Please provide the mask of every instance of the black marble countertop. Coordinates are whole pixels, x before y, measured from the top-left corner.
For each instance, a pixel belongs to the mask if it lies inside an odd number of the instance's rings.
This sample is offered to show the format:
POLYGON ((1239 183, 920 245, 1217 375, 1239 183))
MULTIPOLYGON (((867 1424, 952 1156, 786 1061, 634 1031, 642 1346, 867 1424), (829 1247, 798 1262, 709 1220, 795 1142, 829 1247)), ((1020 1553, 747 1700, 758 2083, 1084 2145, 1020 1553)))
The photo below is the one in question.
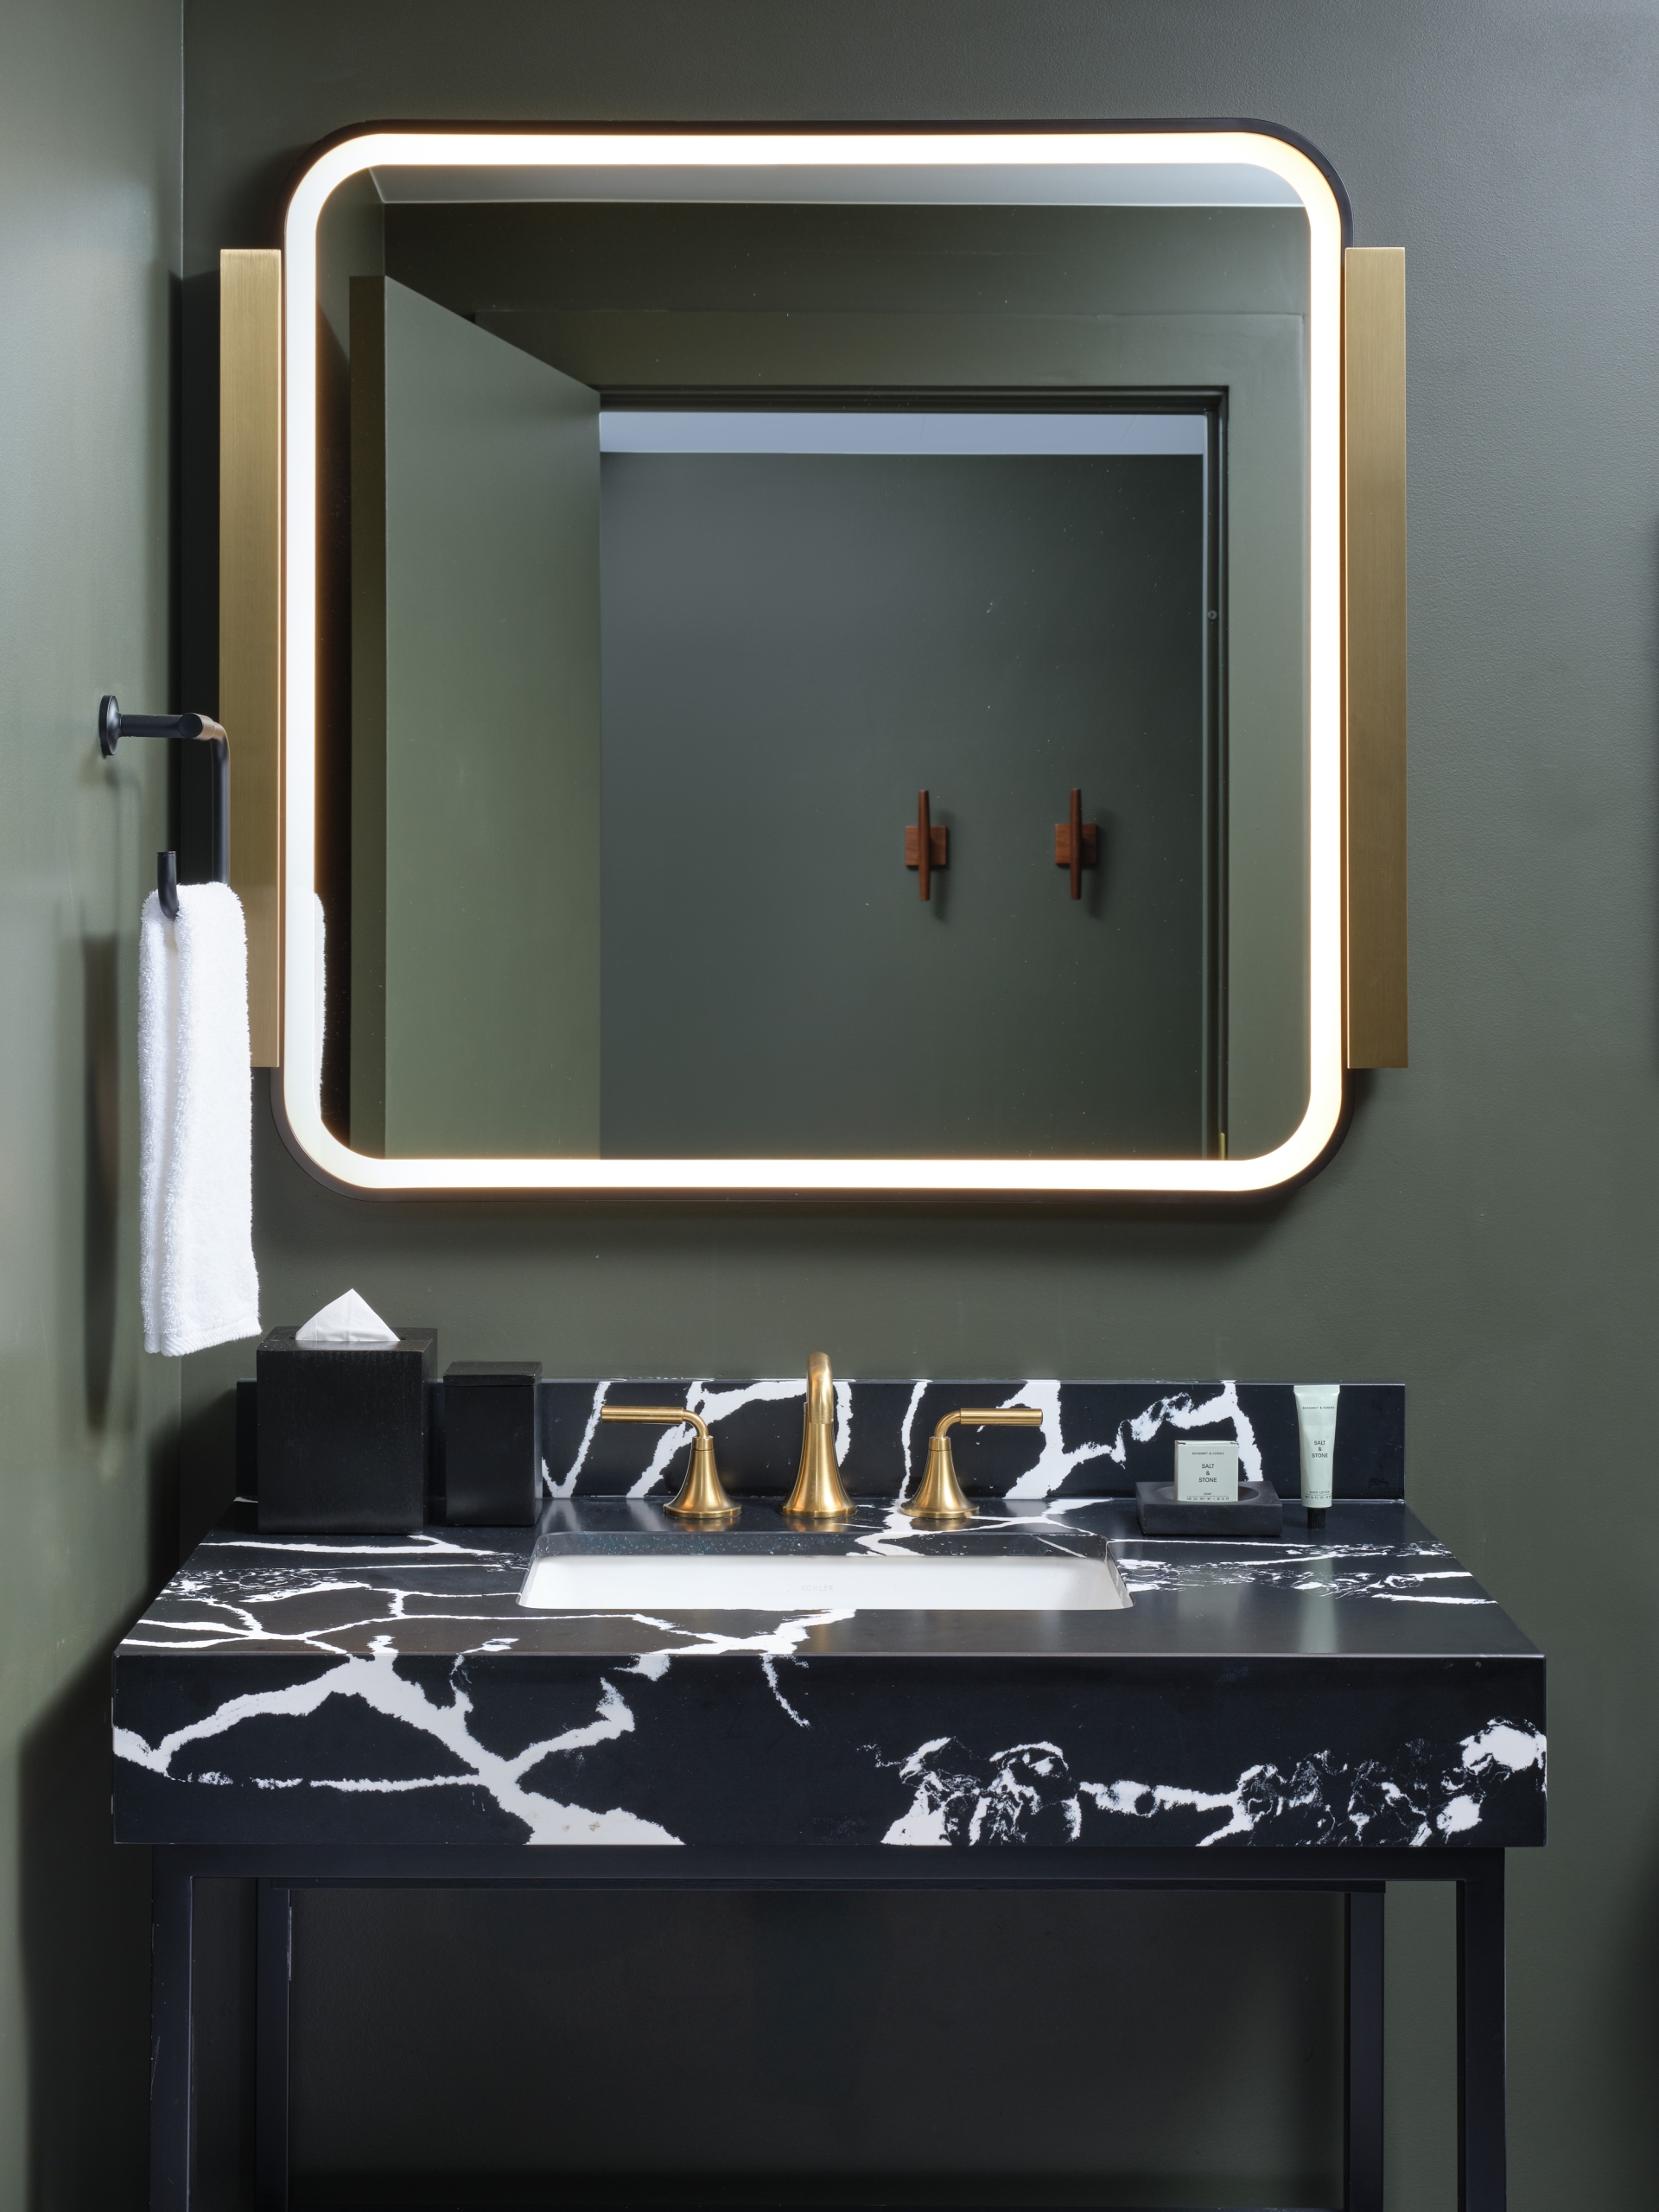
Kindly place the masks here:
POLYGON ((1317 1535, 1291 1505, 1282 1541, 1146 1541, 1122 1497, 994 1501, 965 1532, 925 1535, 890 1506, 866 1503, 840 1536, 797 1536, 767 1501, 748 1497, 734 1536, 688 1535, 647 1499, 597 1496, 551 1501, 537 1531, 433 1529, 407 1537, 295 1538, 227 1524, 203 1543, 118 1647, 115 1665, 116 1825, 120 1840, 207 1844, 1084 1845, 1527 1845, 1544 1840, 1544 1660, 1456 1559, 1400 1501, 1339 1501, 1317 1535), (1033 1613, 861 1611, 590 1613, 526 1611, 518 1596, 536 1540, 550 1546, 1109 1554, 1131 1602, 1120 1611, 1033 1613))
POLYGON ((1317 1535, 1291 1506, 1283 1541, 1200 1541, 1142 1538, 1133 1503, 1117 1497, 996 1503, 963 1530, 926 1531, 894 1510, 862 1504, 846 1529, 802 1533, 784 1521, 774 1501, 747 1500, 734 1530, 706 1535, 680 1528, 652 1501, 595 1497, 550 1503, 537 1529, 430 1529, 408 1536, 317 1537, 260 1535, 251 1524, 211 1534, 122 1643, 120 1659, 155 1650, 211 1657, 233 1652, 607 1655, 763 1649, 774 1654, 1103 1655, 1536 1656, 1534 1645, 1402 1503, 1339 1503, 1317 1535), (669 1548, 679 1552, 1036 1554, 1109 1552, 1132 1602, 1124 1611, 1055 1612, 586 1613, 525 1610, 517 1600, 535 1545, 557 1548, 563 1538, 594 1552, 669 1548))

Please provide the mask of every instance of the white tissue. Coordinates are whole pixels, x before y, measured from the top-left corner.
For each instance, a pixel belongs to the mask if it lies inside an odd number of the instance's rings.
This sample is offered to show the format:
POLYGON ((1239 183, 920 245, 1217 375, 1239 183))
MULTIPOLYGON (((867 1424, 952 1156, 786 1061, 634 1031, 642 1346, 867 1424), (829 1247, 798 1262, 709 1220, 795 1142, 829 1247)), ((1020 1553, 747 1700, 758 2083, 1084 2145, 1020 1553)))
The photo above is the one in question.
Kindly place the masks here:
POLYGON ((369 1348, 397 1345, 399 1341, 397 1332, 386 1325, 353 1287, 322 1308, 298 1329, 296 1340, 302 1344, 337 1348, 369 1348))

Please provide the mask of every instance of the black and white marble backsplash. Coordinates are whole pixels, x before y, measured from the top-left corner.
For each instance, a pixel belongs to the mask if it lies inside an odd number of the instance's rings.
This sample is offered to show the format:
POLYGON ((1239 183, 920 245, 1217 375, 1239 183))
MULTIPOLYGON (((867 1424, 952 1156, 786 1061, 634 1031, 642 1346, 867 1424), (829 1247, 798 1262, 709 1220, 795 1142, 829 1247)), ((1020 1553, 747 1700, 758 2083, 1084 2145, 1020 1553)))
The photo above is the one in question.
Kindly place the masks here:
MULTIPOLYGON (((849 1495, 896 1499, 915 1487, 925 1466, 927 1440, 939 1417, 960 1405, 1032 1406, 1044 1412, 1044 1427, 959 1432, 955 1459, 964 1489, 976 1495, 1020 1500, 1091 1495, 1133 1495, 1136 1480, 1171 1479, 1176 1437, 1228 1437, 1239 1444, 1241 1476, 1269 1481, 1284 1497, 1300 1494, 1300 1449, 1291 1385, 1224 1381, 1177 1383, 986 1380, 837 1381, 836 1451, 849 1495)), ((683 1403, 709 1424, 724 1477, 734 1493, 786 1491, 798 1456, 804 1379, 683 1380, 544 1382, 543 1408, 548 1485, 555 1496, 655 1495, 677 1483, 690 1436, 599 1422, 603 1403, 683 1403)), ((1404 1387, 1398 1384, 1344 1384, 1338 1408, 1337 1494, 1355 1498, 1403 1496, 1404 1387)))
MULTIPOLYGON (((849 1495, 894 1500, 912 1491, 925 1469, 928 1436, 940 1416, 961 1405, 1033 1406, 1045 1414, 1043 1427, 959 1431, 955 1456, 959 1478, 969 1495, 1019 1501, 1090 1496, 1133 1496, 1137 1480, 1171 1480, 1176 1437, 1234 1439, 1243 1478, 1267 1480, 1285 1497, 1300 1495, 1300 1449, 1292 1385, 1274 1382, 925 1379, 906 1381, 837 1380, 836 1452, 849 1495)), ((555 1497, 671 1496, 685 1471, 690 1430, 600 1422, 604 1404, 677 1403, 709 1423, 725 1484, 734 1496, 783 1494, 791 1484, 799 1452, 805 1382, 803 1377, 740 1380, 699 1378, 550 1380, 541 1385, 545 1489, 555 1497)), ((1354 1498, 1399 1498, 1404 1495, 1405 1388, 1398 1383, 1344 1383, 1336 1445, 1336 1496, 1354 1498)), ((252 1382, 239 1384, 238 1493, 256 1495, 252 1382)), ((442 1383, 432 1385, 434 1459, 442 1470, 442 1383)), ((441 1518, 441 1471, 435 1479, 434 1519, 441 1518)))

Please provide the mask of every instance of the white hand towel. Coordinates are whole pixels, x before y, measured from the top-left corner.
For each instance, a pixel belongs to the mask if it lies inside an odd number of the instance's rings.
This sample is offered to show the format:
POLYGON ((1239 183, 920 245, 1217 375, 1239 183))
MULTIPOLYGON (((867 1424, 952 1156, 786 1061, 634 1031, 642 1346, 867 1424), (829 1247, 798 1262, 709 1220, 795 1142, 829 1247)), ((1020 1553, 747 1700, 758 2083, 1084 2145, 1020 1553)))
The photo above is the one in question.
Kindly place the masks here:
POLYGON ((245 925, 239 901, 226 884, 181 885, 177 921, 168 921, 154 893, 144 902, 141 921, 139 985, 141 1298, 146 1351, 175 1357, 259 1333, 258 1287, 251 1242, 251 1106, 245 925))

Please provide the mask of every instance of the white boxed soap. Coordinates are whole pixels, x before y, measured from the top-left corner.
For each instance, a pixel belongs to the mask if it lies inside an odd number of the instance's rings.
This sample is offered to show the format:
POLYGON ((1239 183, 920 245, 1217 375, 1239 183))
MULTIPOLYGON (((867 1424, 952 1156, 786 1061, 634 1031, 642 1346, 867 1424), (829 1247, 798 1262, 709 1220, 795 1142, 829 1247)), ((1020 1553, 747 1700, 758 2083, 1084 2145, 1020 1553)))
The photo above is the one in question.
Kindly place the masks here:
POLYGON ((1175 1443, 1175 1493, 1178 1503, 1238 1502, 1238 1448, 1236 1441, 1177 1440, 1175 1443))

